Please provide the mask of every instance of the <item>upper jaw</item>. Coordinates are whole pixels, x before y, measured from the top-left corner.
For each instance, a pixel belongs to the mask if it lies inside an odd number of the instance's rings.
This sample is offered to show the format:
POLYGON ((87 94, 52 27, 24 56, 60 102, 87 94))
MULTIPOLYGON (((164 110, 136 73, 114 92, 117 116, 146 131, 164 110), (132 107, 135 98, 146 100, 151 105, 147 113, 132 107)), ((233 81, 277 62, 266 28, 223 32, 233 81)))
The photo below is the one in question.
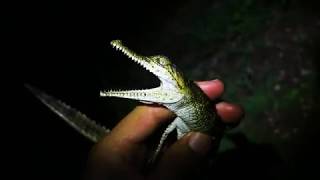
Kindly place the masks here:
POLYGON ((112 43, 111 44, 115 49, 120 51, 135 62, 140 65, 145 69, 147 70, 156 76, 161 82, 159 89, 160 88, 165 87, 165 89, 169 90, 176 90, 178 86, 173 77, 169 74, 167 70, 157 62, 154 61, 151 57, 140 55, 135 52, 131 50, 123 44, 121 40, 114 40, 110 42, 112 43))
POLYGON ((115 49, 120 51, 134 61, 145 68, 150 71, 149 68, 149 59, 147 57, 140 55, 139 55, 135 52, 131 50, 127 47, 124 45, 123 45, 121 40, 113 40, 112 39, 111 44, 115 49))

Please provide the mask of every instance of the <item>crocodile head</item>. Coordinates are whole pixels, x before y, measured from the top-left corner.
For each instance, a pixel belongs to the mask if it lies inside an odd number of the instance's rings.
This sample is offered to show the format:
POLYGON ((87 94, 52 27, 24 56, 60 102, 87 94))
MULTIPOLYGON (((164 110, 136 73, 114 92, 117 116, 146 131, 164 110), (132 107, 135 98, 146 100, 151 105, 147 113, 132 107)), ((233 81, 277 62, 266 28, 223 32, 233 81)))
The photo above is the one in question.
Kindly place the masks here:
POLYGON ((170 60, 166 57, 161 55, 151 56, 142 56, 131 50, 127 47, 119 40, 114 40, 110 42, 112 46, 123 53, 127 56, 132 60, 143 67, 147 70, 155 75, 160 81, 160 86, 152 89, 135 90, 113 91, 115 90, 101 91, 100 94, 102 96, 110 96, 126 98, 139 100, 144 102, 155 103, 174 103, 178 101, 183 97, 183 93, 185 88, 185 82, 182 74, 170 60))

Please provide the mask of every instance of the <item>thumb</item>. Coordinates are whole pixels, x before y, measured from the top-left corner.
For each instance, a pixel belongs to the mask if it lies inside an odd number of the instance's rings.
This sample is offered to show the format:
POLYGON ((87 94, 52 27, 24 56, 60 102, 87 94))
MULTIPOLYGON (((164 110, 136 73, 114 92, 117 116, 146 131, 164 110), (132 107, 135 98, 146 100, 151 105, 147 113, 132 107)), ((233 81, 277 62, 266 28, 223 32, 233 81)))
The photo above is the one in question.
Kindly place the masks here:
POLYGON ((197 174, 198 168, 202 165, 205 158, 208 154, 213 144, 211 137, 201 133, 197 132, 191 132, 172 145, 164 154, 160 160, 158 165, 155 171, 155 179, 159 178, 160 179, 168 179, 166 180, 175 179, 189 179, 193 175, 197 174))

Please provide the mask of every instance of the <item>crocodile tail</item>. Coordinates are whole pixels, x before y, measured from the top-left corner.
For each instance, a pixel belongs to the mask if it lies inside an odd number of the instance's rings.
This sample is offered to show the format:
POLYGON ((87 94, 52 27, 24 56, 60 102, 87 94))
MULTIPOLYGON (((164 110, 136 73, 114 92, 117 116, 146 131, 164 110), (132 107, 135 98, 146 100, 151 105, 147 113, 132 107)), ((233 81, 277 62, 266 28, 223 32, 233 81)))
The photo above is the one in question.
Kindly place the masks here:
POLYGON ((34 87, 28 84, 25 84, 25 87, 32 92, 33 95, 37 97, 37 98, 54 112, 58 115, 66 122, 81 134, 83 135, 90 140, 94 142, 96 142, 103 138, 104 136, 110 132, 110 130, 105 128, 104 126, 99 125, 96 121, 92 120, 89 118, 84 114, 74 108, 59 100, 34 87))

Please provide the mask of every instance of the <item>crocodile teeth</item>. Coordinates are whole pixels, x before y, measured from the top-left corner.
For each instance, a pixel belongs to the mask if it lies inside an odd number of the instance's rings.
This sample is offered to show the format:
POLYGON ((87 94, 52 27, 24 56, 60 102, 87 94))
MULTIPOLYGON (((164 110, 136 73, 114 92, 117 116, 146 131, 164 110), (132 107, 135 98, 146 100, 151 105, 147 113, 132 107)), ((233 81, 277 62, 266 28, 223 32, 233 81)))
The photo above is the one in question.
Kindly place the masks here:
POLYGON ((133 54, 124 46, 123 46, 121 41, 119 40, 113 40, 112 42, 111 40, 111 45, 117 50, 121 51, 123 53, 138 64, 142 66, 144 68, 150 72, 153 72, 149 69, 151 68, 148 68, 148 64, 141 60, 133 54))

